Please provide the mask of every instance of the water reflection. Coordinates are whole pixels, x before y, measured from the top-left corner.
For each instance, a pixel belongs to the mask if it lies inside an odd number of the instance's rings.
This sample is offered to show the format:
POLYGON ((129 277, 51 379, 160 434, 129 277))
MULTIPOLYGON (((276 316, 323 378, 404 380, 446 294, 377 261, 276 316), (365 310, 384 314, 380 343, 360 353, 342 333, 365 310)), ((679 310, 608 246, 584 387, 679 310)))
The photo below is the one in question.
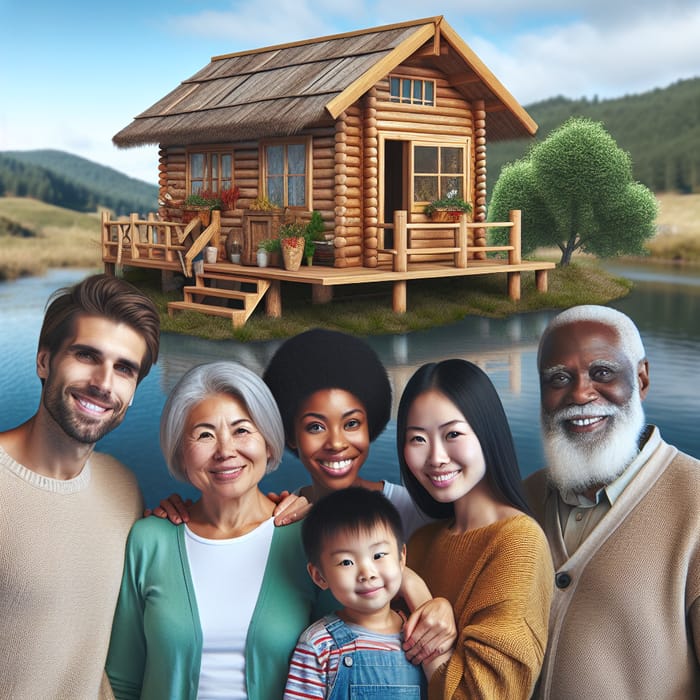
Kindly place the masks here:
MULTIPOLYGON (((537 341, 553 312, 524 313, 504 320, 468 317, 450 326, 406 334, 367 338, 387 367, 395 392, 395 406, 401 389, 414 370, 424 363, 457 356, 475 362, 490 375, 500 394, 510 421, 523 473, 528 474, 543 463, 539 432, 539 389, 535 369, 537 341)), ((645 406, 649 420, 660 425, 665 438, 690 454, 700 455, 700 433, 696 428, 700 386, 697 369, 700 334, 700 279, 694 274, 676 274, 670 267, 653 274, 645 267, 640 270, 630 268, 627 276, 638 280, 632 294, 612 305, 629 314, 640 327, 650 361, 652 386, 645 406)), ((231 341, 208 341, 164 333, 159 363, 138 389, 134 403, 121 427, 102 441, 99 448, 112 453, 136 471, 149 505, 175 489, 187 493, 186 487, 174 483, 167 474, 157 443, 158 421, 166 395, 184 372, 196 363, 220 359, 234 359, 260 374, 282 341, 243 343, 231 341)), ((53 290, 85 276, 77 271, 53 271, 45 277, 0 284, 0 320, 5 331, 0 336, 0 351, 4 360, 0 365, 0 429, 11 427, 35 412, 40 386, 34 370, 36 343, 46 300, 53 290)), ((395 456, 395 428, 393 421, 373 446, 364 472, 368 478, 399 480, 395 456)), ((282 467, 262 484, 272 490, 295 487, 307 482, 305 471, 291 455, 286 455, 282 467)))

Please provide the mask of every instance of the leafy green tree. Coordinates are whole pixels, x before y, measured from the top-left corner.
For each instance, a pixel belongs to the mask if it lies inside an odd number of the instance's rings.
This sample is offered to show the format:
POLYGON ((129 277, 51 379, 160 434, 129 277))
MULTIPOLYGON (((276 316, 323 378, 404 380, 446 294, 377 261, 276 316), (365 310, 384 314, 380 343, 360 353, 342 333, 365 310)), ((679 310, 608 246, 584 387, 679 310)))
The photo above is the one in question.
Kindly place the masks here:
MULTIPOLYGON (((509 209, 522 209, 522 250, 525 255, 540 246, 560 248, 562 254, 560 266, 568 265, 574 252, 579 250, 603 257, 643 252, 643 242, 653 235, 658 205, 653 193, 646 187, 632 179, 631 160, 599 123, 583 118, 570 118, 543 141, 534 146, 524 158, 504 167, 494 188, 489 208, 489 221, 507 221, 509 209)), ((508 232, 500 231, 493 236, 497 242, 504 243, 508 232)))

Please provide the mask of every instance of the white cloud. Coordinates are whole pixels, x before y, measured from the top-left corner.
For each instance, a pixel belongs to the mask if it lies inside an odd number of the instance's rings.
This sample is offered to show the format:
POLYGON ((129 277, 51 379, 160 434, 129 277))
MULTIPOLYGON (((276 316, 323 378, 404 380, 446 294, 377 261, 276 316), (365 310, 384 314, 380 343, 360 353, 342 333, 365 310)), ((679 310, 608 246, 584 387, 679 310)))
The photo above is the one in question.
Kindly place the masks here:
POLYGON ((615 97, 665 86, 679 79, 700 76, 700 53, 697 49, 697 38, 700 34, 700 6, 681 14, 638 18, 620 27, 580 22, 553 27, 539 32, 522 34, 507 46, 482 38, 475 38, 469 43, 519 101, 529 103, 557 95, 572 97, 588 96, 615 97))
MULTIPOLYGON (((441 14, 521 103, 528 104, 554 96, 607 98, 663 87, 679 79, 700 76, 700 53, 696 47, 700 29, 700 3, 696 0, 638 0, 633 6, 608 0, 500 0, 490 3, 473 0, 443 0, 437 8, 414 0, 358 0, 351 4, 333 0, 241 0, 175 3, 172 13, 185 8, 190 12, 168 16, 162 7, 141 6, 134 0, 123 0, 120 13, 128 14, 131 42, 96 42, 88 54, 81 50, 69 58, 61 48, 75 40, 58 32, 46 32, 20 73, 0 74, 5 100, 0 106, 0 150, 55 148, 73 152, 150 182, 157 181, 157 147, 117 150, 110 141, 113 135, 179 83, 207 64, 211 56, 441 14)), ((79 37, 84 28, 72 20, 70 26, 79 37)))

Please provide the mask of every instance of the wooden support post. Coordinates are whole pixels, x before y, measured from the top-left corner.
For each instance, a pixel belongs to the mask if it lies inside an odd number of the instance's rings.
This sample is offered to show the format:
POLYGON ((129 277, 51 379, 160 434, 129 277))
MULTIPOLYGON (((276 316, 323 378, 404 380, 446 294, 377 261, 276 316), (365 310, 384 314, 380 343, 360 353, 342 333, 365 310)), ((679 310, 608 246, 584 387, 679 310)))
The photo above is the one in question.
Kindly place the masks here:
POLYGON ((393 288, 393 311, 398 314, 405 313, 407 308, 406 301, 406 288, 407 284, 406 280, 395 281, 393 288))
POLYGON ((319 284, 312 284, 312 304, 325 304, 331 302, 333 297, 333 286, 326 286, 319 284))
POLYGON ((521 298, 521 272, 511 272, 507 273, 508 297, 514 301, 519 301, 521 298))
POLYGON ((116 267, 115 263, 111 263, 105 262, 104 265, 104 270, 105 274, 112 276, 116 276, 116 267))
POLYGON ((513 224, 510 230, 510 245, 514 247, 509 253, 509 264, 517 264, 521 262, 521 210, 511 210, 509 213, 509 221, 513 224))
POLYGON ((101 215, 101 227, 102 249, 102 257, 103 259, 110 256, 110 246, 108 245, 109 241, 110 227, 108 224, 109 218, 109 212, 105 210, 102 210, 101 215))
POLYGON ((459 250, 455 255, 455 265, 459 268, 467 268, 467 245, 468 241, 467 224, 467 213, 462 213, 459 220, 459 227, 456 232, 457 238, 457 246, 459 250))
POLYGON ((279 280, 270 280, 270 286, 265 296, 266 304, 266 316, 273 318, 281 318, 282 314, 281 289, 281 284, 279 280))
POLYGON ((137 223, 138 219, 138 213, 130 213, 128 228, 131 250, 131 255, 132 259, 139 257, 139 252, 137 244, 139 241, 139 228, 137 223))
MULTIPOLYGON (((394 213, 394 247, 397 255, 393 256, 394 264, 394 271, 399 272, 405 272, 407 269, 407 237, 408 233, 407 226, 407 211, 403 210, 396 210, 394 213)), ((404 307, 400 312, 405 312, 405 283, 403 292, 404 302, 404 307)), ((396 286, 394 294, 396 300, 396 286)))
POLYGON ((536 270, 535 273, 536 288, 538 292, 547 292, 548 288, 548 270, 545 269, 541 270, 536 270))
POLYGON ((210 245, 214 246, 219 248, 220 240, 220 236, 221 226, 220 222, 221 216, 221 212, 218 210, 211 210, 211 220, 210 225, 214 227, 214 232, 211 241, 210 245))

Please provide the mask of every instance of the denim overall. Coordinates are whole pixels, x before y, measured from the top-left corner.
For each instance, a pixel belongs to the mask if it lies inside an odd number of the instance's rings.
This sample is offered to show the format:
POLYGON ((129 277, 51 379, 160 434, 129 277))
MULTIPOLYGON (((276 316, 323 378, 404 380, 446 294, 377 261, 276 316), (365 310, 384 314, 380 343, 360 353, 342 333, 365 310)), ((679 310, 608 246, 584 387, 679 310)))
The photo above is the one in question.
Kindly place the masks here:
MULTIPOLYGON (((419 700, 427 697, 426 682, 421 666, 415 666, 408 661, 403 651, 356 650, 343 653, 339 661, 338 671, 327 700, 419 700)), ((351 643, 358 635, 341 619, 336 619, 326 627, 338 648, 351 643)))

